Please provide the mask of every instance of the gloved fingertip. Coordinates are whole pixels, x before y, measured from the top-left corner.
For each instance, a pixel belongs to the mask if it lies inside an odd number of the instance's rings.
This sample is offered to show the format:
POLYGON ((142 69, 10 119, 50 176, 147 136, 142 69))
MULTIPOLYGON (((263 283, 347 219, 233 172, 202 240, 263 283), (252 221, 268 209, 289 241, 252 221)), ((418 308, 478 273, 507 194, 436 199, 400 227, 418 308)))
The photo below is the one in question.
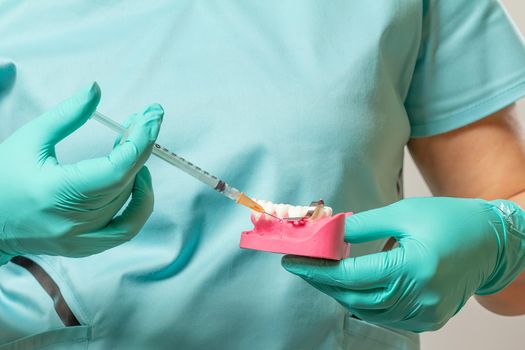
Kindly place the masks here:
POLYGON ((143 114, 147 114, 151 112, 159 113, 162 115, 164 114, 164 110, 162 106, 158 103, 153 103, 146 107, 143 113, 143 114))
POLYGON ((286 255, 281 258, 281 263, 283 266, 287 266, 291 264, 293 264, 293 260, 294 260, 293 256, 287 255, 286 255))
POLYGON ((298 256, 290 255, 286 255, 282 258, 281 263, 282 265, 286 270, 295 274, 301 274, 301 273, 306 265, 311 265, 311 261, 315 259, 310 259, 298 256))
POLYGON ((136 184, 135 187, 139 186, 140 187, 145 187, 149 190, 151 191, 152 189, 152 179, 151 174, 149 170, 146 166, 142 166, 142 167, 138 172, 135 180, 136 184))
POLYGON ((132 200, 129 205, 138 205, 139 208, 135 210, 142 210, 150 214, 153 210, 154 200, 154 194, 151 175, 148 168, 146 166, 142 166, 142 168, 138 171, 136 176, 135 181, 132 192, 132 200))
POLYGON ((96 81, 93 81, 85 88, 80 91, 78 95, 82 96, 84 101, 90 105, 90 107, 97 106, 100 101, 101 95, 101 91, 100 87, 96 81))
POLYGON ((76 114, 83 115, 86 119, 94 113, 100 101, 101 97, 101 91, 99 85, 94 81, 76 93, 76 94, 70 101, 68 105, 68 110, 76 114))
POLYGON ((151 141, 155 141, 157 138, 160 131, 160 127, 162 123, 162 116, 160 115, 155 115, 149 119, 145 124, 145 125, 148 129, 148 134, 150 142, 151 141))
POLYGON ((33 140, 40 146, 48 147, 53 146, 69 135, 83 125, 95 111, 100 101, 100 88, 96 82, 93 82, 86 87, 77 91, 74 95, 64 100, 53 108, 47 111, 33 122, 29 123, 26 127, 26 130, 31 130, 33 140))
POLYGON ((290 265, 286 264, 283 263, 282 265, 285 270, 289 272, 294 274, 301 275, 301 270, 297 267, 299 266, 294 265, 290 265))
POLYGON ((162 124, 164 113, 164 111, 161 105, 157 103, 154 103, 145 108, 142 114, 144 122, 143 123, 148 136, 149 141, 155 141, 160 131, 160 125, 162 124))
POLYGON ((138 170, 137 176, 139 176, 147 181, 151 182, 151 174, 147 166, 143 165, 139 171, 138 170))
POLYGON ((101 94, 101 90, 99 85, 98 82, 94 81, 90 83, 89 89, 90 93, 94 95, 99 95, 101 94))

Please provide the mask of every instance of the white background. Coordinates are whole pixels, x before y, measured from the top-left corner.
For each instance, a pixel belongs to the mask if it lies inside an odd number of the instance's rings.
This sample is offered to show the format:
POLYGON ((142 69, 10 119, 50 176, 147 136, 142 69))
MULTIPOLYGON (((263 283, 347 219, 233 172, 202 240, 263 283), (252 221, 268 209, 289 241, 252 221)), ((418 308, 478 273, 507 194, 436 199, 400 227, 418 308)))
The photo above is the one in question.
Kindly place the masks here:
MULTIPOLYGON (((515 349, 525 350, 525 316, 515 317, 504 317, 493 314, 479 306, 473 298, 443 329, 436 332, 422 334, 423 350, 462 349, 472 349, 481 350, 496 349, 500 350, 515 349)), ((406 157, 405 180, 405 196, 426 196, 431 195, 407 153, 406 157)), ((525 34, 525 0, 502 0, 521 32, 525 34)), ((518 103, 522 124, 525 125, 525 100, 518 103)), ((457 0, 461 1, 477 1, 475 0, 457 0)))

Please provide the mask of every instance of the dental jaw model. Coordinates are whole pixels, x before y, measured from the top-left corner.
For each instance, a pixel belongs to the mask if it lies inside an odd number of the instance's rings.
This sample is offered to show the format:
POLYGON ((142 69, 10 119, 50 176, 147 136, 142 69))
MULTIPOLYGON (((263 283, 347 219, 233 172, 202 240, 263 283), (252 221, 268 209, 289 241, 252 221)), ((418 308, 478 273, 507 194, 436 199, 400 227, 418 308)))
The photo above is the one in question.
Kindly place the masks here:
POLYGON ((242 232, 241 237, 240 247, 250 249, 286 254, 290 254, 318 258, 338 260, 348 257, 350 246, 344 240, 344 229, 345 217, 352 213, 342 213, 332 216, 332 208, 324 206, 324 202, 321 200, 316 202, 312 202, 310 206, 294 206, 282 204, 276 204, 266 201, 257 201, 269 215, 252 211, 251 220, 254 225, 253 230, 242 232))

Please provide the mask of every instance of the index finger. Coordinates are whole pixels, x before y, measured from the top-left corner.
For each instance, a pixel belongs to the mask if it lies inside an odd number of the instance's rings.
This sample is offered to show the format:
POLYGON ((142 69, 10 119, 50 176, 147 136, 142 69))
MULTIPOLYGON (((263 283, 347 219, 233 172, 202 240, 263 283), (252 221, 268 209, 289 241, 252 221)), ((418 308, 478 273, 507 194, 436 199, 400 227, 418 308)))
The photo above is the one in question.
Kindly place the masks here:
POLYGON ((158 134, 162 120, 163 111, 160 105, 152 105, 141 115, 134 117, 134 128, 124 142, 116 144, 114 148, 108 156, 99 158, 86 160, 70 165, 63 167, 75 179, 75 183, 82 192, 101 191, 112 189, 117 189, 125 186, 130 182, 141 168, 151 153, 152 147, 158 134))
POLYGON ((309 281, 336 287, 355 290, 363 290, 386 287, 396 278, 402 258, 401 246, 390 251, 382 252, 356 257, 349 258, 338 261, 319 259, 314 259, 291 256, 285 256, 282 261, 283 267, 290 272, 295 274, 309 281))

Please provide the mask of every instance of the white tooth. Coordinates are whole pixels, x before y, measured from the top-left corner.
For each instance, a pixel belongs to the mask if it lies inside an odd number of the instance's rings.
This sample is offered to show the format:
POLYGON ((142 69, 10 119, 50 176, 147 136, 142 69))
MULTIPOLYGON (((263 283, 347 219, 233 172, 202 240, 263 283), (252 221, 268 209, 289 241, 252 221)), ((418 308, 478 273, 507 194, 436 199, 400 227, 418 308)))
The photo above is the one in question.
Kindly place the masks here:
POLYGON ((279 213, 283 216, 279 216, 282 218, 286 218, 290 217, 289 210, 289 209, 291 206, 286 204, 282 204, 282 207, 280 207, 281 212, 279 213))
MULTIPOLYGON (((307 212, 309 207, 303 206, 294 206, 286 204, 274 204, 270 201, 260 200, 254 199, 258 204, 262 206, 267 213, 274 215, 280 218, 300 218, 305 216, 307 212)), ((324 218, 333 216, 333 211, 331 207, 323 207, 319 214, 317 218, 324 218)), ((270 215, 263 215, 258 212, 252 211, 253 216, 257 221, 261 218, 266 219, 271 219, 270 215)))
POLYGON ((267 202, 262 205, 266 212, 272 214, 275 210, 274 204, 270 202, 267 202))
POLYGON ((300 208, 302 207, 293 206, 289 206, 288 212, 288 216, 291 218, 294 218, 301 217, 300 212, 300 208))
POLYGON ((255 219, 255 220, 259 220, 260 216, 261 218, 261 213, 256 211, 252 210, 252 213, 255 219))
POLYGON ((288 217, 291 218, 293 217, 293 206, 289 205, 287 205, 288 217))
POLYGON ((330 217, 332 214, 332 209, 329 207, 323 207, 320 211, 317 217, 318 219, 330 217))
MULTIPOLYGON (((260 205, 264 206, 263 207, 266 213, 270 214, 275 215, 275 208, 274 204, 268 201, 260 205)), ((265 219, 269 219, 271 218, 270 216, 265 214, 265 219)))
MULTIPOLYGON (((305 216, 307 212, 309 207, 305 206, 296 206, 285 204, 274 204, 270 201, 254 199, 257 203, 263 207, 266 213, 274 215, 280 218, 300 218, 305 216)), ((325 206, 318 214, 317 218, 324 218, 333 216, 333 211, 331 207, 325 206)), ((256 220, 259 220, 261 217, 265 219, 272 219, 269 215, 262 216, 262 214, 258 212, 252 210, 252 214, 256 220)))
POLYGON ((275 206, 275 210, 276 216, 280 218, 284 218, 287 217, 288 211, 287 205, 283 204, 276 204, 275 206))
POLYGON ((298 207, 299 209, 299 216, 304 217, 308 211, 308 207, 304 206, 298 207))

